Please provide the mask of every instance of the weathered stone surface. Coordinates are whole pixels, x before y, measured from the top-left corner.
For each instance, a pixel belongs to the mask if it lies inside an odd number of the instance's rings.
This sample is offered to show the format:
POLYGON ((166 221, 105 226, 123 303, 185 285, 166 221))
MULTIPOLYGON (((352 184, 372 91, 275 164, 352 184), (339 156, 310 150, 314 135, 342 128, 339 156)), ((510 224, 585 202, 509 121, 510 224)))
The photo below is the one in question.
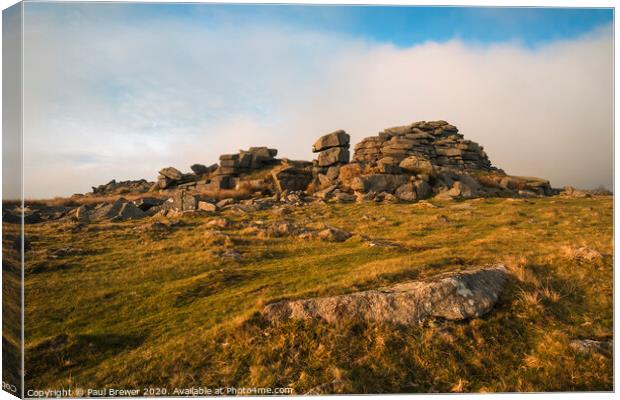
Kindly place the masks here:
POLYGON ((341 147, 334 147, 323 151, 319 153, 318 159, 318 165, 321 167, 326 167, 331 166, 335 164, 342 163, 348 163, 350 155, 348 149, 341 147))
POLYGON ((118 214, 110 220, 117 221, 122 221, 142 218, 146 216, 144 212, 139 208, 130 202, 125 202, 121 207, 118 214))
POLYGON ((312 147, 312 151, 316 153, 330 148, 337 147, 349 147, 350 137, 344 130, 337 130, 337 131, 327 134, 321 137, 314 143, 312 147))
POLYGON ((190 168, 196 175, 200 175, 209 173, 216 169, 217 165, 216 164, 214 169, 213 166, 209 167, 208 167, 202 164, 194 164, 190 166, 190 168))
POLYGON ((75 216, 78 222, 82 224, 88 224, 90 223, 90 219, 87 207, 84 204, 76 209, 75 216))
POLYGON ((180 190, 174 194, 174 196, 167 200, 164 204, 165 208, 169 209, 173 209, 179 211, 195 211, 197 208, 198 196, 189 193, 183 190, 180 190))
POLYGON ((153 182, 149 182, 144 179, 123 181, 118 182, 114 179, 104 185, 100 185, 96 187, 92 187, 92 193, 99 195, 110 195, 132 193, 144 193, 148 191, 152 188, 154 184, 153 182))
POLYGON ((111 204, 100 204, 91 211, 88 216, 90 221, 93 222, 105 220, 118 221, 123 221, 125 220, 142 218, 148 215, 143 211, 131 202, 122 197, 121 197, 111 204))
POLYGON ((226 198, 228 199, 223 199, 217 202, 216 206, 217 204, 218 209, 220 209, 230 205, 235 204, 235 200, 231 198, 226 198))
POLYGON ((177 181, 182 179, 183 174, 177 169, 173 167, 168 167, 161 169, 159 172, 160 175, 173 181, 177 181))
POLYGON ((432 194, 432 189, 430 185, 424 180, 419 180, 414 183, 417 196, 418 199, 422 199, 430 197, 432 194))
POLYGON ((362 175, 362 166, 358 163, 350 163, 345 165, 340 166, 339 170, 339 174, 338 178, 342 184, 346 186, 350 186, 351 182, 353 179, 362 175))
POLYGON ((399 166, 399 162, 396 158, 392 157, 385 157, 377 161, 377 166, 376 171, 377 173, 392 174, 398 174, 403 172, 399 166))
POLYGON ((434 171, 433 165, 429 159, 419 156, 409 156, 400 162, 399 166, 403 170, 410 173, 416 174, 420 174, 433 175, 434 171))
POLYGON ((91 211, 89 216, 91 221, 98 221, 107 219, 111 219, 117 216, 120 211, 123 204, 127 203, 126 199, 120 196, 117 200, 110 204, 99 204, 95 209, 91 211))
POLYGON ((152 197, 145 197, 134 201, 134 204, 143 211, 146 211, 153 207, 158 206, 164 203, 164 200, 158 198, 152 197))
MULTIPOLYGON (((468 170, 481 170, 486 171, 492 168, 491 164, 482 147, 473 142, 463 139, 455 127, 443 121, 421 121, 405 126, 389 128, 373 137, 366 138, 356 145, 353 160, 360 162, 368 162, 374 165, 379 160, 387 156, 391 156, 401 161, 413 156, 428 160, 432 166, 450 166, 468 170)), ((411 159, 400 167, 404 169, 410 168, 410 173, 423 173, 431 175, 430 171, 418 172, 418 168, 426 168, 427 166, 419 166, 411 159)))
POLYGON ((290 319, 303 320, 320 319, 332 324, 344 320, 389 322, 406 325, 417 324, 430 317, 443 318, 449 320, 460 320, 480 317, 490 311, 498 299, 507 278, 507 272, 504 266, 498 265, 492 267, 460 272, 449 273, 425 280, 398 284, 394 286, 344 295, 300 300, 283 301, 267 305, 262 312, 267 319, 273 321, 285 321, 290 319))
POLYGON ((319 232, 318 235, 322 240, 334 242, 341 242, 345 241, 351 237, 351 233, 345 231, 341 229, 329 226, 319 232))
POLYGON ((278 192, 289 191, 306 190, 313 179, 311 170, 307 167, 292 165, 284 165, 273 170, 271 174, 275 188, 278 192))
POLYGON ((337 192, 339 193, 335 193, 333 197, 334 201, 341 203, 345 203, 352 202, 356 201, 356 196, 352 194, 341 192, 337 192))
POLYGON ((331 181, 335 181, 339 176, 340 166, 336 165, 328 168, 325 174, 327 178, 331 181))
POLYGON ((210 212, 214 212, 218 209, 216 205, 212 203, 204 201, 199 201, 198 204, 198 210, 203 211, 210 212))
POLYGON ((395 194, 398 198, 404 201, 414 201, 418 198, 415 186, 413 183, 409 183, 402 185, 396 189, 395 194))
POLYGON ((354 191, 363 192, 377 192, 375 193, 385 192, 392 193, 400 186, 408 182, 408 178, 406 175, 394 174, 371 174, 354 178, 351 182, 351 187, 354 191))
POLYGON ((455 181, 452 186, 452 187, 448 192, 449 195, 453 197, 466 198, 470 198, 473 196, 473 192, 471 187, 464 183, 460 181, 455 181))
POLYGON ((601 341, 594 340, 588 339, 577 339, 572 341, 568 344, 573 350, 579 353, 586 355, 593 353, 597 353, 608 356, 613 356, 613 340, 601 341))

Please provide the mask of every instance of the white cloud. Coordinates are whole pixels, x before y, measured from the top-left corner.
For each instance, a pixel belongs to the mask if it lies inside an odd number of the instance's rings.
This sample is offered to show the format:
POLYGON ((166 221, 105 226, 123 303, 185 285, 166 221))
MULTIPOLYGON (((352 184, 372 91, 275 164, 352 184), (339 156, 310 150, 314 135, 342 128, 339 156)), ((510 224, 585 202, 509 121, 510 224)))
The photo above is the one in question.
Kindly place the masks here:
POLYGON ((554 186, 572 184, 583 187, 612 184, 612 78, 613 46, 610 26, 575 40, 556 42, 531 50, 514 43, 482 46, 460 42, 428 43, 405 49, 343 36, 284 27, 230 26, 209 27, 160 20, 131 24, 86 15, 71 24, 58 24, 44 18, 35 22, 36 30, 26 31, 25 190, 28 197, 45 197, 81 192, 112 179, 156 178, 158 168, 172 164, 186 171, 193 162, 216 163, 218 155, 255 145, 278 147, 280 156, 311 160, 311 144, 318 135, 340 128, 346 129, 356 142, 386 127, 420 120, 445 119, 458 126, 465 136, 484 145, 493 163, 511 173, 549 178, 554 186))

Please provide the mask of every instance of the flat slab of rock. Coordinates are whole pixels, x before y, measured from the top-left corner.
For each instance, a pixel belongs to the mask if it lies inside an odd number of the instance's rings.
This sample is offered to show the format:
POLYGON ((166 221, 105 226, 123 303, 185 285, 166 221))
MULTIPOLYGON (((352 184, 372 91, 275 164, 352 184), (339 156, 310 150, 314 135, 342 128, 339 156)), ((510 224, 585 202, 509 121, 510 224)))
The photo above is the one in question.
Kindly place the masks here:
POLYGON ((507 270, 502 264, 486 268, 445 274, 425 280, 404 283, 389 287, 336 296, 279 302, 267 305, 262 312, 265 317, 272 321, 282 321, 291 319, 302 320, 320 319, 330 323, 345 320, 389 322, 407 325, 416 324, 430 317, 437 317, 449 320, 461 320, 480 317, 492 309, 504 287, 507 277, 507 270))
POLYGON ((321 137, 314 143, 312 147, 312 151, 316 153, 330 148, 337 147, 348 147, 350 140, 350 136, 343 130, 337 130, 337 131, 327 134, 321 137))
POLYGON ((159 172, 159 174, 169 179, 174 181, 179 180, 182 178, 182 173, 177 169, 173 167, 168 167, 161 169, 159 172))

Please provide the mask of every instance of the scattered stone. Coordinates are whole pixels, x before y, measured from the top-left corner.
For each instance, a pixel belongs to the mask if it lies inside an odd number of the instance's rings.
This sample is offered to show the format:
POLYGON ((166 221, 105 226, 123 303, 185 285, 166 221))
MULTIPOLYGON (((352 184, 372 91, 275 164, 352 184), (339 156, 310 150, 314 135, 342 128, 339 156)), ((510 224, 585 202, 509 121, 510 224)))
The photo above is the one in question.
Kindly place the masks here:
POLYGON ((356 196, 352 194, 341 192, 337 192, 339 193, 334 194, 333 200, 339 203, 344 203, 355 202, 356 200, 356 196))
POLYGON ((198 204, 198 210, 208 212, 216 212, 218 209, 217 205, 214 204, 206 201, 199 201, 198 204))
POLYGON ((84 205, 80 206, 76 210, 75 216, 77 221, 81 224, 86 225, 90 223, 90 219, 87 207, 84 205))
POLYGON ((346 382, 341 379, 336 379, 336 380, 316 386, 307 391, 304 395, 319 395, 336 394, 343 393, 346 387, 346 382))
POLYGON ((157 198, 151 197, 145 197, 134 201, 134 204, 138 207, 143 211, 147 211, 153 207, 159 206, 165 202, 165 200, 157 198))
POLYGON ((365 244, 367 246, 373 248, 380 248, 395 249, 402 250, 406 248, 405 246, 399 243, 383 239, 378 239, 364 238, 365 244))
POLYGON ((437 208, 439 207, 425 200, 421 200, 423 201, 420 201, 414 206, 422 208, 427 208, 431 209, 433 208, 437 208))
POLYGON ((217 202, 216 205, 218 209, 221 209, 225 207, 230 205, 235 204, 235 200, 231 198, 226 198, 228 199, 224 199, 217 202))
POLYGON ((320 199, 327 199, 329 195, 330 195, 337 189, 337 185, 333 185, 320 191, 315 193, 314 196, 320 199))
POLYGON ((280 206, 282 207, 275 208, 272 212, 273 215, 281 218, 285 216, 290 215, 292 211, 291 210, 289 207, 290 206, 280 206))
POLYGON ((594 249, 592 249, 586 246, 583 246, 578 248, 567 247, 563 247, 564 254, 570 259, 579 261, 592 262, 602 259, 603 257, 601 253, 594 249))
POLYGON ((218 218, 210 221, 205 225, 208 227, 214 227, 223 229, 229 226, 229 222, 227 219, 223 218, 218 218))
POLYGON ((240 252, 234 249, 227 248, 227 249, 220 250, 216 252, 216 255, 222 258, 232 259, 234 261, 239 261, 242 257, 240 252))
POLYGON ((113 221, 124 221, 128 220, 139 219, 145 217, 145 213, 141 209, 137 207, 131 202, 126 202, 122 204, 122 205, 117 215, 110 219, 113 221))
POLYGON ((333 227, 328 226, 317 234, 319 238, 326 241, 337 242, 343 242, 350 238, 352 234, 344 230, 333 227))
POLYGON ((450 209, 463 210, 468 210, 473 209, 473 207, 471 203, 462 202, 464 203, 459 203, 455 205, 449 207, 450 209))
POLYGON ((394 286, 344 295, 278 302, 266 306, 261 313, 270 321, 301 320, 320 319, 332 324, 343 320, 389 322, 406 325, 413 325, 432 317, 450 320, 461 320, 480 317, 489 312, 497 301, 507 279, 507 271, 503 264, 491 267, 445 274, 425 280, 398 284, 394 286))
POLYGON ((587 354, 598 353, 607 356, 613 356, 613 340, 604 341, 600 341, 588 339, 582 339, 580 340, 572 340, 569 345, 572 349, 579 353, 587 355, 587 354))
POLYGON ((151 231, 159 233, 166 232, 170 231, 170 225, 161 221, 155 221, 155 222, 145 225, 143 229, 147 231, 151 231))

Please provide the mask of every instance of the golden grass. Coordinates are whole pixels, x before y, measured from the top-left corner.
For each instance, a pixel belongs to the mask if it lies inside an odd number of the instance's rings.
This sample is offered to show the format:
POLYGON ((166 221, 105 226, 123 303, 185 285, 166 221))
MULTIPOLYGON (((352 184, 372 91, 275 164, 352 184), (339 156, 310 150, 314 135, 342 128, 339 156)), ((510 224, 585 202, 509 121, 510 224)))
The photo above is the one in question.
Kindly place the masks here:
POLYGON ((225 211, 219 216, 230 221, 226 227, 208 226, 215 217, 197 214, 182 216, 183 224, 155 236, 146 227, 148 220, 92 225, 74 234, 61 223, 27 224, 26 234, 32 244, 26 264, 26 332, 27 384, 29 388, 178 386, 284 386, 302 394, 319 384, 349 393, 458 392, 612 390, 612 360, 606 357, 576 354, 567 344, 573 337, 606 340, 612 337, 612 200, 608 198, 584 199, 549 198, 511 202, 499 198, 464 202, 472 205, 466 209, 450 209, 454 203, 431 201, 436 207, 407 204, 315 204, 295 209, 285 218, 269 210, 248 214, 225 211), (505 263, 511 277, 493 312, 483 318, 462 322, 428 321, 421 326, 409 327, 380 324, 293 322, 270 325, 256 313, 265 303, 281 299, 345 293, 495 263, 505 263), (253 221, 278 222, 286 218, 303 227, 327 223, 357 234, 342 244, 258 234, 245 228, 253 221), (603 257, 589 261, 565 256, 562 246, 595 248, 603 257), (361 235, 402 244, 404 249, 368 247, 361 235), (68 342, 55 346, 40 346, 66 333, 68 342), (223 249, 235 249, 242 256, 237 260, 221 256, 223 249))

